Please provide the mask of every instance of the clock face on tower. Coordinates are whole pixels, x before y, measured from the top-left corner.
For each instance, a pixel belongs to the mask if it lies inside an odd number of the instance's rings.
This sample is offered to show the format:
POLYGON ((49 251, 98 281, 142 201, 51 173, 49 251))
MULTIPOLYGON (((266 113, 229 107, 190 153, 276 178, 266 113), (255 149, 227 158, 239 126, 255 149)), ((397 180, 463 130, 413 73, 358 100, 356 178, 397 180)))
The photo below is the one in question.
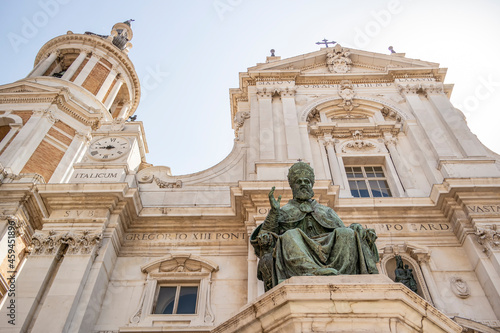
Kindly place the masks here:
POLYGON ((91 143, 88 152, 92 158, 102 160, 112 160, 124 156, 126 152, 130 149, 130 145, 128 140, 124 138, 120 137, 106 137, 95 140, 91 143))

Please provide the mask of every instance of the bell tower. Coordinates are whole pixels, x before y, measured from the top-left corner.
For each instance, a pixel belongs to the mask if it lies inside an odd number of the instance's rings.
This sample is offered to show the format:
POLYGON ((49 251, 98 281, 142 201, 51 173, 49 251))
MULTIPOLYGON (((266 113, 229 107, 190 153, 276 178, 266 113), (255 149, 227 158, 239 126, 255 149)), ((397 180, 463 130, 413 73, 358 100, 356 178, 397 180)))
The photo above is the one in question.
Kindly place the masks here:
POLYGON ((69 31, 64 35, 53 38, 42 47, 36 56, 33 69, 26 77, 13 83, 0 86, 0 246, 0 299, 9 289, 9 276, 18 269, 26 256, 36 230, 43 228, 44 220, 48 215, 36 202, 37 185, 88 182, 88 177, 92 178, 90 182, 124 182, 128 174, 134 174, 144 160, 147 150, 142 122, 126 122, 136 111, 140 97, 139 79, 128 54, 132 46, 131 41, 133 34, 131 20, 114 24, 109 35, 100 35, 92 32, 76 33, 69 31), (102 173, 109 175, 119 175, 113 179, 98 177, 97 173, 81 171, 92 167, 99 170, 113 168, 114 172, 102 173), (12 252, 13 260, 7 260, 7 249, 12 252), (91 148, 99 152, 99 156, 90 155, 91 148), (6 246, 15 240, 12 250, 6 246), (120 145, 114 144, 115 139, 120 145))
POLYGON ((70 31, 65 35, 56 37, 46 43, 37 54, 33 70, 24 79, 0 87, 0 140, 0 162, 9 174, 38 174, 44 182, 65 182, 71 171, 71 166, 81 159, 85 144, 89 141, 91 133, 107 123, 123 123, 136 111, 140 97, 140 86, 138 77, 133 65, 128 56, 133 35, 131 24, 132 19, 114 25, 109 35, 101 35, 90 32, 77 34, 70 31))

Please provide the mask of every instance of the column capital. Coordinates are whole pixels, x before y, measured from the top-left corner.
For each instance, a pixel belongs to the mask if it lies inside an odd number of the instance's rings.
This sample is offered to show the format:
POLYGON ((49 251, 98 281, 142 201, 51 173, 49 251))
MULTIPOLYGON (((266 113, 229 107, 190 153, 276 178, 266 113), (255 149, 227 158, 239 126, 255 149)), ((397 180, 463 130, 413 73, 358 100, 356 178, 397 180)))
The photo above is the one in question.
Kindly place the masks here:
POLYGON ((85 144, 89 144, 92 139, 92 135, 88 132, 84 132, 78 131, 75 133, 75 137, 80 140, 84 142, 85 144))
POLYGON ((384 143, 388 148, 389 146, 394 147, 397 143, 397 138, 393 136, 385 136, 383 140, 384 143))
POLYGON ((61 238, 61 243, 69 245, 66 254, 91 254, 94 249, 97 249, 95 254, 97 257, 97 252, 101 246, 101 242, 103 235, 101 230, 81 230, 77 231, 70 231, 64 234, 61 238))
POLYGON ((443 93, 444 91, 443 84, 438 82, 433 83, 416 83, 403 85, 398 83, 397 87, 401 95, 404 97, 404 95, 415 94, 422 95, 427 98, 428 93, 443 93))
POLYGON ((279 93, 279 90, 277 89, 258 88, 257 88, 257 90, 256 92, 259 100, 262 99, 271 99, 274 93, 279 93))
POLYGON ((296 92, 296 88, 292 87, 290 88, 286 87, 288 88, 284 88, 280 89, 280 94, 281 98, 292 98, 294 97, 296 92))
POLYGON ((80 54, 84 54, 88 55, 92 54, 92 50, 91 49, 87 47, 84 47, 80 49, 80 54))
POLYGON ((43 118, 47 118, 50 122, 54 123, 60 120, 57 118, 54 111, 49 109, 36 109, 34 110, 33 111, 33 116, 37 116, 43 118))
POLYGON ((331 134, 325 134, 322 138, 324 146, 327 147, 331 146, 334 147, 336 143, 340 142, 339 141, 339 140, 332 137, 331 134))
POLYGON ((61 244, 61 240, 62 234, 57 232, 53 230, 37 230, 33 235, 31 244, 29 248, 30 255, 55 255, 59 249, 61 244))
POLYGON ((102 230, 80 230, 64 232, 52 230, 38 230, 33 234, 31 246, 29 246, 31 255, 56 255, 62 245, 67 245, 67 249, 66 254, 91 254, 93 250, 98 251, 102 237, 102 230))
POLYGON ((0 219, 2 220, 6 220, 10 222, 15 223, 15 224, 18 223, 19 219, 14 215, 0 215, 0 219))
POLYGON ((46 59, 50 57, 51 56, 56 57, 60 56, 61 52, 58 48, 57 50, 53 50, 45 54, 44 57, 46 59))
POLYGON ((500 232, 496 229, 498 229, 496 224, 492 224, 491 226, 475 226, 475 231, 476 239, 477 243, 483 247, 483 252, 487 252, 491 249, 500 249, 500 232), (488 247, 489 244, 489 249, 488 247))
POLYGON ((428 253, 419 253, 415 254, 417 260, 419 264, 420 265, 424 264, 428 264, 430 260, 430 254, 428 253))
POLYGON ((95 51, 92 51, 91 54, 91 58, 95 58, 98 62, 102 57, 102 56, 97 54, 95 51))
POLYGON ((32 112, 33 116, 38 117, 43 117, 45 113, 48 110, 44 109, 36 109, 32 110, 32 112))

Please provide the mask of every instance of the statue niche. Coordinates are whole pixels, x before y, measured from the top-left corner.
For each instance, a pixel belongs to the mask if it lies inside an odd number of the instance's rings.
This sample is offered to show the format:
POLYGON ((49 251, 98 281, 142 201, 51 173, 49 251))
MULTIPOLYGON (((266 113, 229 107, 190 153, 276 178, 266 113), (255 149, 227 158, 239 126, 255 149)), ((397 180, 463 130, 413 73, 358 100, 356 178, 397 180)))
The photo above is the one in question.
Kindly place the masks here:
POLYGON ((293 193, 293 199, 280 208, 281 195, 277 200, 274 196, 274 186, 269 194, 271 208, 264 222, 255 229, 251 236, 251 242, 256 254, 260 259, 258 267, 258 278, 264 282, 266 291, 292 276, 308 276, 374 274, 379 274, 376 267, 379 257, 375 242, 377 237, 374 229, 366 229, 356 223, 346 227, 333 209, 318 203, 313 198, 314 171, 309 165, 303 162, 297 162, 289 169, 288 181, 293 193))
POLYGON ((413 269, 410 269, 408 264, 403 265, 403 261, 400 255, 395 255, 395 258, 397 263, 397 267, 395 271, 395 282, 399 282, 403 284, 409 288, 411 290, 416 293, 418 292, 417 282, 416 281, 413 275, 413 269))

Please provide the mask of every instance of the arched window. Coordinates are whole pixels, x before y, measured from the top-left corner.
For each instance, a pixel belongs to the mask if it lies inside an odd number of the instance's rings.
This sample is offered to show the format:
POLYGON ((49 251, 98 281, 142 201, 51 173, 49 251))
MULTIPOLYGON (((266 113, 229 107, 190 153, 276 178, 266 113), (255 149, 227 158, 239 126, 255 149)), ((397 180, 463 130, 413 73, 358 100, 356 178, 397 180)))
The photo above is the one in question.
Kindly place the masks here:
POLYGON ((8 113, 0 116, 0 151, 1 153, 11 140, 18 132, 22 125, 22 119, 18 116, 8 113))

